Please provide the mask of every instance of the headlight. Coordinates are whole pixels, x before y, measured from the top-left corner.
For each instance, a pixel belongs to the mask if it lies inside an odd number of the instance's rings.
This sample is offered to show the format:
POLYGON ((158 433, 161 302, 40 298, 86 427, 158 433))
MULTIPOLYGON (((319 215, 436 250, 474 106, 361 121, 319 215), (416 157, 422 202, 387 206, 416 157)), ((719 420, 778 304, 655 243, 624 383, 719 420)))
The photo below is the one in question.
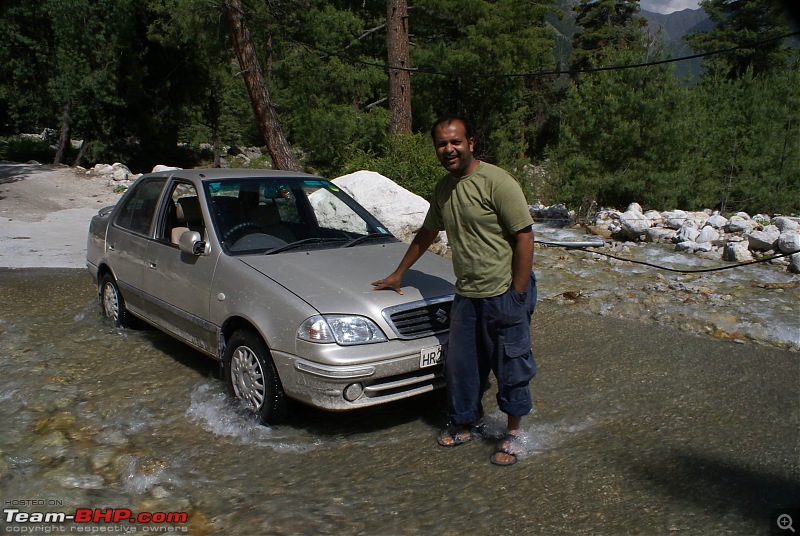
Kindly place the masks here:
POLYGON ((297 332, 297 338, 311 342, 328 343, 335 342, 341 345, 351 345, 383 342, 387 340, 380 328, 371 320, 365 317, 348 315, 318 315, 309 318, 302 323, 297 332))

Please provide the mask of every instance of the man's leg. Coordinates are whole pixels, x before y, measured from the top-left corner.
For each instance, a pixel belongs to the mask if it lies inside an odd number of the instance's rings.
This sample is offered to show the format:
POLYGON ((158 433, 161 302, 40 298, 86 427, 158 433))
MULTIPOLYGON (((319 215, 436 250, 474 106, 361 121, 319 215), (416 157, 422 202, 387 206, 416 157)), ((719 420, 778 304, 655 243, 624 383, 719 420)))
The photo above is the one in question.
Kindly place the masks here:
POLYGON ((537 297, 535 277, 532 273, 523 303, 512 289, 500 296, 491 299, 491 313, 487 320, 491 328, 491 338, 493 362, 492 367, 498 382, 498 390, 497 399, 499 407, 507 416, 507 430, 491 460, 498 465, 509 465, 515 463, 519 449, 518 440, 522 416, 528 414, 532 408, 529 382, 537 374, 530 335, 530 324, 537 297))
POLYGON ((452 424, 457 427, 468 427, 481 419, 483 415, 481 400, 482 395, 481 388, 483 384, 478 359, 476 332, 477 313, 474 300, 457 295, 452 306, 449 338, 444 368, 445 374, 449 416, 452 424))

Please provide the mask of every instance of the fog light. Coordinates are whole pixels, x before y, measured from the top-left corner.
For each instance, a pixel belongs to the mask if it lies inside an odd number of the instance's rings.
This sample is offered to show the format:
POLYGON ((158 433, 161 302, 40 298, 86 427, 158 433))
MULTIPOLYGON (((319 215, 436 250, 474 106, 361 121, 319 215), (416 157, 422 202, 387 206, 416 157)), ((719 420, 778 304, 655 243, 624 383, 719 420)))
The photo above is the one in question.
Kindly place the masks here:
POLYGON ((364 388, 361 383, 354 383, 347 386, 344 390, 343 395, 346 400, 351 402, 356 400, 363 394, 364 388))

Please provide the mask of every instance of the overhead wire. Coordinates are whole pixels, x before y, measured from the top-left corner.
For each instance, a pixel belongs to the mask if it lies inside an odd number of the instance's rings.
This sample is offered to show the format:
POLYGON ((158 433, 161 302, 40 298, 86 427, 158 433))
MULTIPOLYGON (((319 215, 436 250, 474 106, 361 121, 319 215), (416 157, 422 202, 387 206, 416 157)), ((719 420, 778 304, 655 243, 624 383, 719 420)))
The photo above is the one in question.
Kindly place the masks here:
POLYGON ((690 60, 726 53, 747 48, 755 48, 768 43, 800 35, 800 30, 760 40, 716 50, 691 55, 639 63, 580 69, 565 69, 547 70, 519 73, 483 73, 438 71, 430 69, 388 65, 384 63, 364 61, 353 58, 342 52, 335 52, 298 41, 294 41, 300 45, 324 54, 323 58, 336 57, 352 64, 357 64, 395 71, 407 71, 411 73, 466 78, 504 78, 569 75, 647 67, 690 60))

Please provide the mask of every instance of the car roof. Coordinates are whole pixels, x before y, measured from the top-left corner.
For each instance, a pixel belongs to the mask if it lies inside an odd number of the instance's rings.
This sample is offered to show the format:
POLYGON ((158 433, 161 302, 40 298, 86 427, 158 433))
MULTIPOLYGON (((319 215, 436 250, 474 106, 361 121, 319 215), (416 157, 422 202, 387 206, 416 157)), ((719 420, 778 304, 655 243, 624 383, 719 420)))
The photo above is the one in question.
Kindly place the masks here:
POLYGON ((200 169, 180 169, 163 171, 147 174, 147 177, 167 177, 175 176, 180 178, 202 180, 216 180, 250 178, 303 178, 307 179, 312 178, 316 180, 325 180, 320 177, 302 172, 287 171, 283 170, 249 169, 211 168, 204 168, 200 169))

